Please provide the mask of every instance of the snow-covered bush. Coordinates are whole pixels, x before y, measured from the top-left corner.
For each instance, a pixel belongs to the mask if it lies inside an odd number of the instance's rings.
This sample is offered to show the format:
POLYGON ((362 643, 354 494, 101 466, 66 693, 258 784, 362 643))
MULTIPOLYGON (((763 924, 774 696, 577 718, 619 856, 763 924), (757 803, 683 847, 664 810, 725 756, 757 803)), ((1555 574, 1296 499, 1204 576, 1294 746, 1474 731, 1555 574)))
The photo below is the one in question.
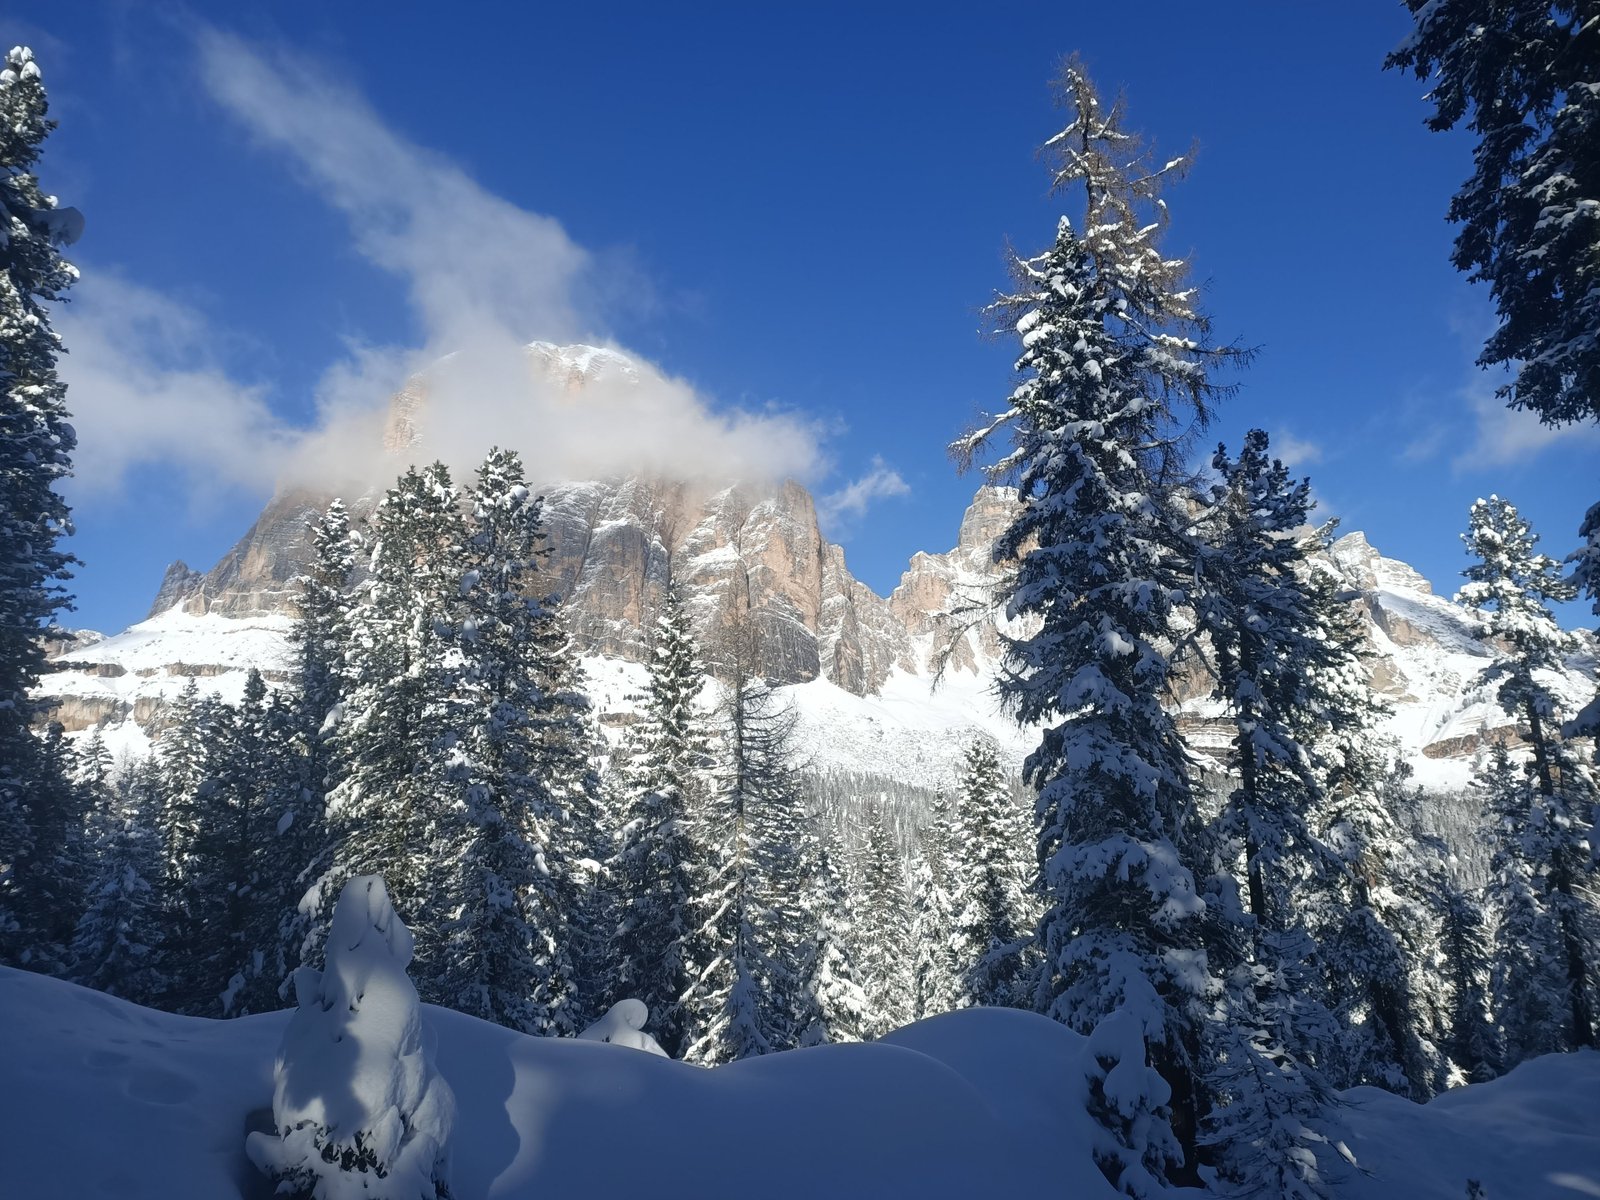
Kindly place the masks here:
POLYGON ((454 1116, 454 1096, 433 1066, 431 1046, 425 1045, 417 993, 406 972, 413 950, 413 936, 394 912, 381 877, 363 875, 347 882, 334 909, 323 972, 304 967, 294 975, 298 1008, 285 1031, 276 1062, 273 1113, 277 1134, 251 1133, 245 1149, 256 1166, 278 1182, 278 1194, 314 1200, 447 1200, 447 1144, 454 1116))

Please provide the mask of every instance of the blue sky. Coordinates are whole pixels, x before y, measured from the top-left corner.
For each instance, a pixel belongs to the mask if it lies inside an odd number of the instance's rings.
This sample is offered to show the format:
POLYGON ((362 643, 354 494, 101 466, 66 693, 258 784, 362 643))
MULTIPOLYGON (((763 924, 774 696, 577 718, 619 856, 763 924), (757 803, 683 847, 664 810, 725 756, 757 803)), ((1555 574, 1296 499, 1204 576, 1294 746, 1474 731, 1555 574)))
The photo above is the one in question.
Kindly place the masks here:
MULTIPOLYGON (((1426 132, 1420 84, 1379 67, 1407 27, 1401 5, 1151 4, 1134 23, 1107 6, 906 4, 507 6, 277 3, 246 8, 15 0, 0 17, 0 38, 33 44, 60 124, 40 168, 44 186, 87 214, 75 303, 59 324, 73 353, 64 369, 83 443, 71 492, 77 515, 79 625, 115 630, 143 615, 168 560, 208 568, 246 528, 282 469, 339 456, 398 373, 467 340, 608 338, 659 367, 663 443, 685 453, 744 454, 833 498, 828 526, 859 578, 886 593, 915 549, 946 549, 977 479, 955 475, 944 445, 1010 389, 1011 343, 985 337, 981 307, 1005 281, 1005 245, 1035 250, 1051 237, 1057 209, 1034 150, 1059 125, 1047 85, 1062 55, 1080 50, 1103 89, 1126 88, 1131 124, 1174 153, 1200 142, 1194 171, 1170 191, 1169 250, 1191 255, 1218 333, 1261 348, 1214 431, 1232 444, 1257 424, 1313 483, 1327 511, 1451 591, 1465 562, 1457 536, 1472 498, 1496 490, 1521 506, 1554 554, 1566 554, 1600 475, 1600 440, 1593 429, 1552 434, 1492 400, 1494 380, 1471 365, 1491 317, 1486 296, 1449 267, 1448 197, 1470 168, 1467 141, 1426 132)), ((587 461, 583 428, 542 452, 587 461)), ((457 415, 475 436, 498 419, 467 404, 457 415)), ((546 437, 525 419, 509 428, 544 447, 546 437)))

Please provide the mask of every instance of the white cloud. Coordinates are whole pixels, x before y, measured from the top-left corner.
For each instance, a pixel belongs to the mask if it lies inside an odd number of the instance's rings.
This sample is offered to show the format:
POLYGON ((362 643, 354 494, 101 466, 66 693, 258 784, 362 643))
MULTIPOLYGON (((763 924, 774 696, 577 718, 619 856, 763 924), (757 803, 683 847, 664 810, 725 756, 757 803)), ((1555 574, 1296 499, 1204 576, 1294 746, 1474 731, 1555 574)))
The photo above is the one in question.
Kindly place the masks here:
POLYGON ((1270 447, 1272 455, 1282 461, 1287 468, 1294 469, 1302 465, 1321 461, 1323 454, 1321 446, 1311 441, 1297 437, 1285 430, 1281 430, 1271 436, 1270 447))
POLYGON ((194 36, 204 90, 264 146, 282 154, 309 191, 345 216, 358 254, 401 282, 422 338, 415 347, 348 344, 344 357, 328 365, 317 392, 317 417, 310 428, 291 427, 273 412, 268 389, 233 378, 212 350, 226 335, 194 308, 143 287, 92 272, 59 322, 71 354, 62 360, 82 438, 77 456, 79 493, 117 490, 135 465, 164 464, 189 476, 197 492, 231 487, 263 492, 282 480, 339 488, 386 482, 401 466, 380 447, 389 399, 409 377, 427 372, 429 397, 414 455, 469 467, 494 443, 519 449, 538 481, 651 471, 682 479, 808 479, 821 473, 820 427, 790 413, 725 409, 631 353, 637 368, 630 383, 601 380, 576 397, 561 383, 529 370, 525 343, 586 341, 608 346, 598 311, 603 304, 638 304, 637 285, 621 298, 608 280, 623 257, 592 253, 572 240, 559 222, 487 191, 451 161, 396 134, 360 96, 301 57, 263 51, 232 35, 201 27, 194 36))
POLYGON ((256 491, 271 489, 276 472, 299 437, 269 410, 263 389, 237 382, 215 358, 216 335, 199 310, 105 271, 89 271, 73 292, 74 304, 62 307, 54 322, 70 352, 60 359, 59 371, 68 388, 68 406, 79 435, 75 478, 67 489, 74 498, 91 499, 119 494, 130 471, 155 464, 183 475, 198 500, 230 486, 256 491))
POLYGON ((1511 408, 1495 394, 1491 383, 1475 381, 1461 396, 1472 413, 1472 443, 1452 458, 1454 470, 1507 466, 1526 463, 1556 443, 1600 444, 1600 427, 1585 425, 1558 428, 1542 424, 1532 412, 1511 408))
POLYGON ((871 503, 881 498, 909 496, 911 489, 904 479, 879 456, 874 455, 868 473, 839 489, 820 498, 817 505, 820 522, 826 527, 834 528, 864 516, 871 503))

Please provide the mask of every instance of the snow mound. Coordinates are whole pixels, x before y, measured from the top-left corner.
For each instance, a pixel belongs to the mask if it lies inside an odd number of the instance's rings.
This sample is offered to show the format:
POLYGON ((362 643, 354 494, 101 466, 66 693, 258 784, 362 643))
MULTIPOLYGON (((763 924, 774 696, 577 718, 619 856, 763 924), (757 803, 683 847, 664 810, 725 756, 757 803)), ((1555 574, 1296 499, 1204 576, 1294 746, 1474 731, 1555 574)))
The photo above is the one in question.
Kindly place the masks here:
MULTIPOLYGON (((535 1039, 426 1005, 422 1019, 438 1033, 436 1066, 457 1097, 450 1186, 455 1200, 532 1200, 543 1196, 732 1198, 1065 1196, 1078 1200, 1110 1200, 1115 1194, 1093 1165, 1081 1091, 1084 1039, 1040 1017, 1006 1010, 964 1010, 923 1021, 869 1045, 824 1046, 707 1069, 577 1039, 535 1039)), ((0 967, 0 1018, 6 1057, 0 1116, 6 1146, 5 1192, 38 1200, 266 1200, 272 1189, 244 1157, 244 1133, 270 1129, 274 1053, 291 1019, 285 1012, 221 1022, 165 1015, 59 981, 0 967)), ((1600 1194, 1600 1054, 1586 1052, 1534 1060, 1502 1080, 1453 1092, 1421 1106, 1369 1089, 1354 1090, 1342 1118, 1362 1168, 1337 1186, 1336 1200, 1462 1200, 1470 1176, 1498 1200, 1574 1200, 1600 1194)))

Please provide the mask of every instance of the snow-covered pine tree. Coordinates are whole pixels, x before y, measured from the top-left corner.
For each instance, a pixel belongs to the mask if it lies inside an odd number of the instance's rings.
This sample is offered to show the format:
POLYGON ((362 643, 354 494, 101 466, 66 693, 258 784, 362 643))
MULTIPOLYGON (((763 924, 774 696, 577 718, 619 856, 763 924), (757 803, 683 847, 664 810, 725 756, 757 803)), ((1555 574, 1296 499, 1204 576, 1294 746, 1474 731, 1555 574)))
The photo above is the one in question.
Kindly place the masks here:
MULTIPOLYGON (((1323 760, 1323 795, 1312 827, 1341 860, 1341 872, 1308 880, 1303 886, 1302 909, 1324 965, 1327 1002, 1341 1020, 1341 1052, 1323 1059, 1334 1086, 1343 1088, 1370 1083, 1423 1102, 1436 1091, 1444 1069, 1443 1051, 1432 1039, 1433 1024, 1419 997, 1419 980, 1438 941, 1426 893, 1427 864, 1416 855, 1415 791, 1394 747, 1370 724, 1336 735, 1323 760)), ((1352 676, 1347 700, 1352 712, 1362 703, 1375 703, 1364 678, 1352 676)))
POLYGON ((1281 1197, 1285 1200, 1328 1200, 1335 1161, 1351 1159, 1331 1125, 1337 1100, 1323 1073, 1293 1049, 1301 1038, 1302 1016, 1294 1011, 1300 1002, 1299 979, 1284 973, 1280 962, 1252 960, 1230 973, 1222 1006, 1209 1030, 1214 1059, 1205 1079, 1214 1105, 1206 1118, 1201 1142, 1216 1173, 1217 1189, 1224 1195, 1281 1197))
POLYGON ((604 1013, 604 994, 610 975, 606 955, 613 926, 608 920, 612 898, 601 899, 603 865, 613 853, 596 761, 600 739, 579 653, 558 597, 551 595, 542 600, 545 623, 540 633, 546 673, 540 703, 534 714, 541 778, 553 816, 553 852, 564 874, 563 895, 568 906, 562 926, 571 987, 565 1015, 579 1031, 604 1013))
POLYGON ((210 737, 215 733, 214 724, 217 711, 214 701, 200 699, 197 680, 190 676, 173 703, 169 720, 153 746, 160 771, 161 808, 158 819, 164 865, 162 877, 174 881, 183 874, 198 828, 200 791, 208 782, 210 737))
POLYGON ((1534 551, 1538 538, 1513 506, 1496 496, 1474 502, 1464 543, 1477 562, 1464 572, 1469 581, 1457 598, 1480 615, 1480 638, 1505 647, 1483 673, 1485 682, 1498 681, 1497 698, 1502 710, 1523 722, 1522 732, 1532 750, 1532 777, 1536 790, 1521 836, 1537 876, 1543 881, 1544 900, 1559 932, 1561 962, 1570 1013, 1565 1023, 1570 1047, 1595 1046, 1595 915, 1587 885, 1593 865, 1587 838, 1596 789, 1592 775, 1560 736, 1561 716, 1558 700, 1546 681, 1549 673, 1560 669, 1575 640, 1557 624, 1546 604, 1574 599, 1577 590, 1554 559, 1534 551))
POLYGON ((248 875, 236 904, 238 923, 236 969, 224 993, 224 1015, 241 1015, 277 1010, 287 1005, 289 975, 299 962, 298 948, 304 932, 297 914, 308 862, 321 845, 320 802, 309 783, 300 706, 277 692, 265 694, 251 671, 237 723, 226 787, 246 846, 238 853, 248 875))
POLYGON ((761 676, 752 618, 730 624, 720 641, 719 666, 724 689, 719 778, 700 823, 714 871, 696 908, 707 916, 701 932, 716 955, 709 972, 698 982, 691 1005, 698 1034, 685 1057, 711 1064, 794 1047, 820 1017, 804 987, 804 976, 821 940, 821 914, 806 910, 808 818, 794 759, 794 712, 761 676))
POLYGON ((86 909, 78 921, 71 948, 73 981, 145 1005, 157 1004, 167 987, 159 972, 163 909, 156 885, 161 881, 162 865, 157 821, 161 791, 154 761, 143 759, 126 764, 112 776, 104 805, 95 815, 90 831, 96 868, 89 882, 86 909))
MULTIPOLYGON (((346 693, 346 658, 350 651, 350 597, 355 549, 347 511, 342 500, 335 498, 321 516, 309 523, 312 556, 304 573, 296 578, 296 621, 290 637, 296 649, 295 674, 295 706, 301 727, 306 731, 308 754, 323 760, 321 732, 346 693)), ((325 768, 311 773, 318 778, 326 773, 325 768)))
POLYGON ((1132 1010, 1149 1038, 1154 1064, 1172 1088, 1171 1108, 1185 1165, 1172 1178, 1192 1182, 1198 1115, 1193 1077, 1208 1000, 1216 986, 1200 934, 1204 911, 1183 842, 1192 802, 1185 749, 1162 702, 1168 687, 1174 610, 1185 602, 1188 579, 1175 491, 1182 484, 1185 434, 1205 420, 1220 390, 1211 369, 1242 357, 1242 350, 1212 343, 1184 262, 1164 255, 1157 244, 1167 216, 1159 189, 1188 159, 1155 166, 1122 124, 1121 105, 1104 106, 1078 59, 1065 65, 1061 88, 1073 120, 1049 142, 1058 191, 1082 189, 1085 205, 1080 226, 1063 216, 1053 246, 1038 256, 1014 260, 1018 289, 995 303, 1019 338, 1018 383, 1004 411, 952 447, 967 462, 1009 432, 1010 448, 988 470, 992 480, 1018 485, 1019 513, 993 547, 997 561, 1017 560, 1007 585, 1006 614, 1030 632, 1007 639, 1000 688, 1022 722, 1047 727, 1023 771, 1038 793, 1039 853, 1047 907, 1037 936, 1045 959, 1037 1007, 1083 1033, 1120 1006, 1132 1010))
POLYGON ((1170 1194, 1163 1181, 1171 1164, 1184 1153, 1172 1133, 1171 1089, 1161 1074, 1150 1065, 1143 1025, 1137 1015, 1123 1006, 1103 1017, 1088 1034, 1083 1055, 1085 1107, 1094 1122, 1089 1149, 1097 1166, 1119 1194, 1147 1200, 1170 1194))
POLYGON ((61 889, 73 881, 60 865, 69 850, 63 839, 82 819, 76 791, 58 774, 63 758, 43 745, 30 728, 47 708, 31 694, 46 668, 44 638, 54 627, 54 613, 70 606, 63 584, 75 560, 58 545, 71 530, 69 509, 54 485, 69 474, 76 439, 65 410, 65 386, 55 372, 61 341, 51 326, 50 305, 61 300, 78 273, 59 253, 81 233, 82 216, 43 192, 33 171, 51 128, 41 74, 28 47, 14 47, 0 65, 0 961, 48 971, 60 969, 81 904, 61 889))
POLYGON ((164 869, 158 890, 164 911, 159 972, 168 985, 161 1007, 192 1015, 221 1016, 220 999, 236 964, 235 929, 227 913, 230 883, 237 886, 244 872, 236 858, 219 861, 236 843, 230 836, 232 801, 223 796, 227 775, 234 767, 229 752, 234 743, 236 712, 214 695, 201 695, 192 678, 180 693, 172 709, 172 719, 155 744, 161 777, 162 807, 159 821, 164 869))
POLYGON ((902 855, 882 810, 873 805, 865 814, 865 832, 854 871, 857 919, 855 928, 858 977, 868 1005, 862 1025, 862 1039, 870 1041, 913 1021, 913 983, 909 937, 909 898, 902 855))
POLYGON ((1449 1023, 1445 1049, 1454 1070, 1449 1084, 1484 1082, 1497 1076, 1501 1071, 1502 1053, 1491 1016, 1490 989, 1494 972, 1483 903, 1479 895, 1467 890, 1444 872, 1435 872, 1431 879, 1441 914, 1441 948, 1449 990, 1449 1023))
POLYGON ((442 803, 440 842, 453 848, 438 867, 450 874, 440 949, 419 990, 435 1002, 529 1033, 576 1033, 581 1027, 574 989, 575 970, 567 930, 578 900, 571 864, 563 860, 557 832, 567 812, 549 792, 546 752, 561 749, 549 736, 560 731, 552 723, 556 669, 549 652, 566 649, 564 637, 551 644, 552 607, 525 594, 545 538, 541 499, 531 494, 519 455, 496 448, 489 452, 468 495, 471 509, 455 602, 444 606, 454 642, 451 687, 424 708, 432 749, 429 759, 435 795, 442 803))
MULTIPOLYGON (((1201 498, 1196 541, 1195 635, 1207 647, 1218 698, 1229 706, 1235 733, 1228 764, 1235 785, 1221 806, 1214 835, 1226 868, 1238 869, 1237 885, 1247 898, 1249 923, 1212 944, 1214 966, 1222 967, 1237 944, 1210 1038, 1211 1064, 1204 1077, 1213 1106, 1204 1139, 1210 1160, 1229 1187, 1290 1196, 1324 1196, 1325 1168, 1334 1143, 1323 1128, 1332 1090, 1318 1061, 1336 1051, 1337 1029, 1321 990, 1320 956, 1300 908, 1308 893, 1323 905, 1342 864, 1313 828, 1313 816, 1322 797, 1314 747, 1360 726, 1364 710, 1340 704, 1339 681, 1357 665, 1353 649, 1340 634, 1335 598, 1308 563, 1309 555, 1328 543, 1328 530, 1307 531, 1311 502, 1309 480, 1293 480, 1281 462, 1270 458, 1266 433, 1251 430, 1237 459, 1220 445, 1212 461, 1218 480, 1201 498)), ((1219 902, 1219 916, 1233 906, 1219 902)))
POLYGON ((805 1046, 862 1040, 869 1004, 850 953, 854 932, 848 889, 838 867, 842 855, 826 813, 816 812, 803 825, 798 861, 804 885, 799 906, 811 924, 813 936, 799 974, 802 1009, 796 1021, 796 1045, 805 1046))
MULTIPOLYGON (((309 938, 313 942, 324 913, 316 906, 299 903, 328 869, 332 846, 326 816, 327 798, 336 781, 332 775, 337 761, 332 737, 344 712, 344 702, 350 681, 352 581, 357 544, 344 503, 336 497, 321 515, 307 522, 312 554, 304 573, 294 579, 296 621, 289 634, 295 657, 287 707, 287 747, 295 778, 291 803, 276 845, 276 854, 296 863, 289 901, 280 916, 278 953, 290 971, 300 963, 309 938)), ((280 984, 280 999, 287 999, 287 988, 280 984)))
POLYGON ((915 842, 909 885, 912 914, 911 935, 913 954, 913 1015, 916 1020, 955 1009, 963 982, 955 953, 956 926, 953 891, 958 866, 954 851, 958 838, 946 792, 939 790, 930 804, 927 818, 915 842))
POLYGON ((1335 635, 1328 590, 1318 587, 1307 561, 1310 554, 1327 546, 1328 530, 1307 530, 1312 503, 1308 479, 1293 480, 1282 463, 1270 457, 1266 433, 1251 429, 1237 459, 1220 446, 1211 461, 1219 479, 1203 500, 1196 553, 1195 632, 1207 640, 1216 693, 1232 714, 1234 737, 1228 764, 1237 783, 1221 810, 1222 827, 1244 848, 1244 891, 1258 931, 1289 931, 1300 922, 1291 895, 1293 885, 1308 874, 1325 873, 1331 855, 1310 828, 1308 814, 1318 789, 1312 754, 1317 740, 1349 727, 1361 717, 1331 702, 1337 694, 1320 683, 1354 665, 1352 648, 1335 635))
POLYGON ((1028 833, 1015 806, 993 742, 979 734, 968 743, 958 793, 955 842, 960 848, 950 871, 954 943, 952 949, 959 978, 957 1004, 1031 1007, 1032 995, 1022 994, 1027 982, 1024 951, 1031 938, 1028 904, 1028 833))
POLYGON ((1493 743, 1486 766, 1474 784, 1483 797, 1487 834, 1493 847, 1486 903, 1495 924, 1490 988, 1495 1029, 1504 1067, 1509 1069, 1528 1058, 1564 1049, 1569 1044, 1572 1008, 1563 967, 1559 930, 1549 908, 1548 880, 1542 876, 1549 837, 1543 831, 1545 817, 1527 765, 1514 763, 1503 743, 1493 743))
POLYGON ((457 847, 443 839, 450 821, 426 768, 442 730, 427 724, 431 709, 454 682, 456 652, 447 610, 460 596, 460 552, 466 535, 458 491, 442 463, 408 469, 376 506, 365 538, 368 572, 352 608, 348 688, 342 717, 333 736, 335 786, 328 796, 328 866, 309 889, 301 905, 317 915, 302 949, 302 960, 317 955, 333 898, 345 879, 362 874, 382 874, 398 912, 409 918, 417 942, 418 978, 429 979, 440 940, 437 923, 448 911, 439 893, 449 878, 448 866, 457 847))
POLYGON ((1412 71, 1426 82, 1433 111, 1426 124, 1435 131, 1451 130, 1464 121, 1476 140, 1473 173, 1452 199, 1448 217, 1459 226, 1452 262, 1473 279, 1488 282, 1501 321, 1479 356, 1480 366, 1511 365, 1516 375, 1499 392, 1515 407, 1529 409, 1550 425, 1600 419, 1600 259, 1593 248, 1600 243, 1600 48, 1592 0, 1405 0, 1417 28, 1387 59, 1386 65, 1412 71))
POLYGON ((621 833, 616 864, 624 895, 612 958, 617 964, 616 995, 641 999, 648 1006, 653 1033, 669 1056, 680 1057, 694 1036, 683 1004, 711 960, 692 905, 703 892, 710 867, 697 825, 711 785, 709 733, 696 701, 706 679, 691 632, 688 615, 670 585, 664 592, 652 642, 645 712, 629 752, 624 785, 630 798, 628 820, 621 833))
POLYGON ((114 786, 115 766, 100 727, 96 726, 73 747, 73 766, 72 781, 84 792, 83 799, 88 809, 92 812, 111 800, 114 786))
POLYGON ((166 765, 168 828, 180 835, 169 846, 170 871, 166 892, 173 935, 165 940, 162 968, 172 987, 167 1002, 179 1011, 208 1016, 235 1015, 281 1008, 279 992, 287 971, 280 927, 297 896, 300 854, 281 843, 288 829, 284 818, 298 800, 299 782, 289 741, 287 713, 280 701, 270 700, 259 670, 250 670, 239 706, 190 695, 179 707, 194 726, 171 730, 166 765))
MULTIPOLYGON (((1574 564, 1572 582, 1580 593, 1591 600, 1593 613, 1600 618, 1600 503, 1595 503, 1586 513, 1578 532, 1583 544, 1566 560, 1574 564)), ((1589 737, 1594 740, 1593 762, 1600 770, 1600 685, 1595 696, 1562 731, 1568 738, 1589 737)), ((1600 839, 1596 839, 1591 851, 1600 857, 1600 839)), ((1590 824, 1600 826, 1600 810, 1590 824)))
POLYGON ((769 907, 772 881, 762 825, 764 764, 752 739, 749 679, 737 679, 731 684, 720 749, 721 775, 693 819, 706 865, 701 888, 691 899, 690 911, 699 925, 694 936, 709 957, 684 1002, 687 1037, 683 1058, 709 1066, 779 1050, 788 1031, 781 1022, 786 1017, 771 989, 787 973, 772 946, 776 916, 769 907))

